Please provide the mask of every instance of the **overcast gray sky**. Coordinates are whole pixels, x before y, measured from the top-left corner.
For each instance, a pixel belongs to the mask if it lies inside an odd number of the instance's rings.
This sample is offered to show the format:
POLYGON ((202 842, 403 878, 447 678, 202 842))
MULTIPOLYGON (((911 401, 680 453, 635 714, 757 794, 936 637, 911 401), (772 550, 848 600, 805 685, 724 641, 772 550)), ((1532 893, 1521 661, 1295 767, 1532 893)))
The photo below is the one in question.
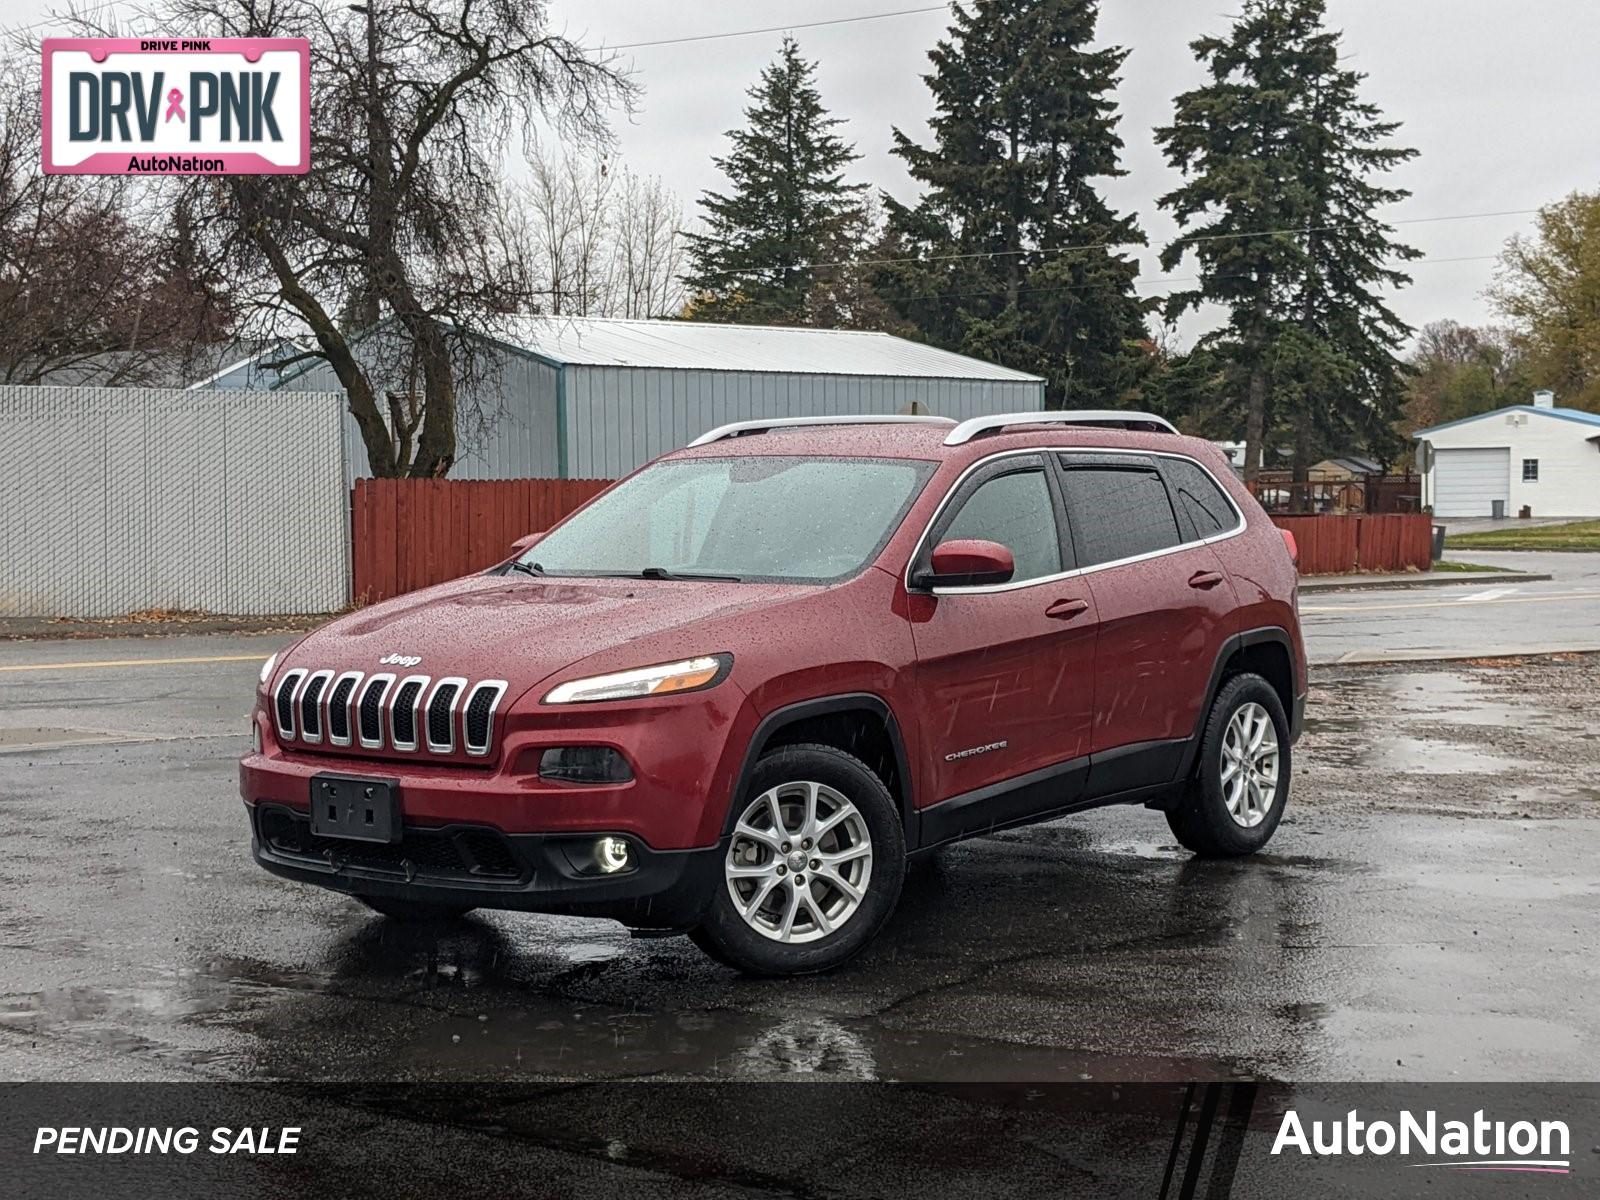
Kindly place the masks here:
MULTIPOLYGON (((1443 316, 1479 323, 1492 315, 1481 293, 1492 278, 1493 257, 1508 235, 1531 226, 1524 214, 1453 221, 1434 218, 1535 208, 1572 190, 1600 186, 1600 0, 1329 0, 1330 23, 1343 30, 1346 60, 1368 75, 1365 95, 1403 125, 1399 139, 1422 153, 1393 176, 1414 195, 1389 213, 1405 238, 1429 257, 1411 267, 1414 283, 1394 298, 1395 309, 1414 326, 1443 316)), ((638 172, 662 176, 691 210, 700 191, 721 184, 710 157, 725 148, 724 131, 739 124, 747 88, 774 53, 782 35, 775 33, 628 49, 645 92, 641 112, 616 120, 621 159, 638 172)), ((1141 290, 1155 294, 1169 289, 1154 260, 1155 250, 1175 232, 1154 201, 1176 181, 1154 146, 1150 130, 1170 117, 1172 96, 1201 77, 1187 45, 1195 36, 1226 29, 1230 0, 1103 0, 1100 40, 1130 48, 1119 93, 1127 175, 1107 187, 1115 203, 1138 214, 1151 241, 1141 290)), ((921 76, 928 68, 926 52, 949 24, 946 13, 933 12, 794 30, 806 56, 816 60, 823 101, 849 124, 842 129, 862 155, 856 176, 908 201, 915 191, 889 149, 891 125, 921 137, 931 105, 921 76)), ((921 8, 922 0, 551 0, 554 22, 586 44, 620 45, 921 8)), ((5 23, 38 21, 53 6, 50 0, 9 0, 5 23)))

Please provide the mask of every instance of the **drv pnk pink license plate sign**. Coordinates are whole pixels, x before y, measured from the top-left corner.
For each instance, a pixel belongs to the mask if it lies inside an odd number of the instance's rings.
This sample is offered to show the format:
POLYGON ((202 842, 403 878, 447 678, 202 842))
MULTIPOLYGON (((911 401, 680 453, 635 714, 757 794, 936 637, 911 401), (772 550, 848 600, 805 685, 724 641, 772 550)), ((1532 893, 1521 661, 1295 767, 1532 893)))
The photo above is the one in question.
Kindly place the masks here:
POLYGON ((43 41, 43 169, 49 173, 120 174, 259 174, 304 173, 309 169, 309 43, 299 38, 50 38, 43 41))

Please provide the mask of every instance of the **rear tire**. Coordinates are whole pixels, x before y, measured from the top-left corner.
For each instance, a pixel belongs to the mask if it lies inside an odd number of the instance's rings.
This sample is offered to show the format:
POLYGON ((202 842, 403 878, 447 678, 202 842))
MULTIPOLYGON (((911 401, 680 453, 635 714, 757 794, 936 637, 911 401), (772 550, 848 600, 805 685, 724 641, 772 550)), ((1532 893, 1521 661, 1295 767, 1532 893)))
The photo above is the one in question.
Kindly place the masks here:
POLYGON ((1288 798, 1292 763, 1288 724, 1278 692, 1260 675, 1244 673, 1227 678, 1215 699, 1204 728, 1194 772, 1177 806, 1166 813, 1170 829, 1182 846, 1203 857, 1231 857, 1254 853, 1269 841, 1278 825, 1288 798))
POLYGON ((719 962, 756 976, 783 976, 831 970, 859 951, 879 930, 898 902, 906 867, 905 836, 898 808, 883 781, 860 760, 830 745, 804 744, 777 749, 758 760, 748 790, 737 799, 736 825, 723 856, 722 869, 701 925, 690 934, 695 944, 719 962))
POLYGON ((397 921, 419 924, 438 924, 458 920, 475 909, 470 906, 449 905, 397 898, 362 895, 355 897, 367 907, 384 916, 397 921))

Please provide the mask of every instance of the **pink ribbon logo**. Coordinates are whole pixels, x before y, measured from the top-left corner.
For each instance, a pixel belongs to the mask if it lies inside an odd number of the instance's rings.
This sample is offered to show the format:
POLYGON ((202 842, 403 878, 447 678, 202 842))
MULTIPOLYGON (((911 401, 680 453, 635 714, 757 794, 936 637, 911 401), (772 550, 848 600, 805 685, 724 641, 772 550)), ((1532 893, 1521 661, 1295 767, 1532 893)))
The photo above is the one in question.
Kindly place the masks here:
POLYGON ((169 105, 163 122, 169 122, 175 117, 181 121, 187 120, 182 106, 183 94, 179 88, 173 88, 168 95, 169 105))

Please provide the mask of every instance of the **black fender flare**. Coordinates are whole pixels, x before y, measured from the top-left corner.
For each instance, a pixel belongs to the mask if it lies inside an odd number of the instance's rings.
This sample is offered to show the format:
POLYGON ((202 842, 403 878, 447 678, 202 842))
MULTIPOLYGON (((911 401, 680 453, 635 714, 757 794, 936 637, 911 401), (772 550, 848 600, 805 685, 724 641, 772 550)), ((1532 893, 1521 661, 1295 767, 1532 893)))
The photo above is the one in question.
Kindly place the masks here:
MULTIPOLYGON (((1181 781, 1188 778, 1199 750, 1202 734, 1212 706, 1221 687, 1227 663, 1237 652, 1256 645, 1276 643, 1282 646, 1289 658, 1292 682, 1294 657, 1292 641, 1287 630, 1279 626, 1266 626, 1240 632, 1225 639, 1219 648, 1212 669, 1204 701, 1193 732, 1185 749, 1176 780, 1181 781)), ((1291 743, 1298 738, 1299 726, 1297 698, 1292 695, 1285 707, 1291 726, 1291 743)))
POLYGON ((850 711, 869 711, 883 721, 894 753, 901 787, 900 806, 908 846, 915 844, 917 814, 913 800, 913 779, 900 725, 889 703, 875 693, 860 692, 818 697, 789 704, 774 710, 762 718, 748 742, 728 805, 723 828, 724 839, 730 835, 737 818, 738 806, 746 791, 757 762, 774 735, 785 727, 812 718, 850 711))

